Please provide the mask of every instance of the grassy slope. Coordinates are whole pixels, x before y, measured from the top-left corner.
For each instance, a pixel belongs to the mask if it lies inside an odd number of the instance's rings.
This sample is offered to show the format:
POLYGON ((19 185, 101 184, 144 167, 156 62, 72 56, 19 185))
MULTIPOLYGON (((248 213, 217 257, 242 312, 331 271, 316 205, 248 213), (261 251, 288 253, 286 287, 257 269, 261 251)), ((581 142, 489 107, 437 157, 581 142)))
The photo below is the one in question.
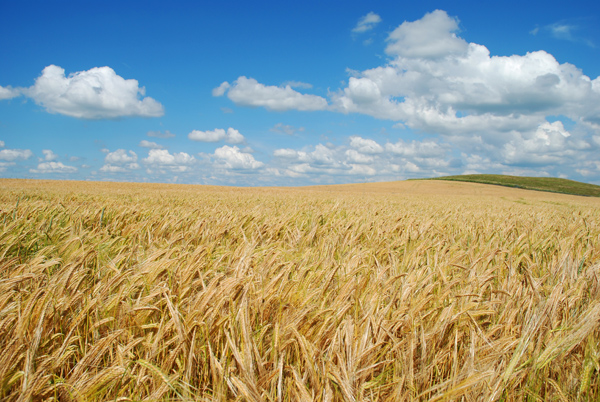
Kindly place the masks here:
POLYGON ((575 195, 600 197, 600 186, 566 179, 557 178, 535 177, 524 177, 503 175, 481 174, 468 175, 448 176, 429 179, 426 180, 438 180, 468 182, 497 185, 531 190, 544 191, 575 195))

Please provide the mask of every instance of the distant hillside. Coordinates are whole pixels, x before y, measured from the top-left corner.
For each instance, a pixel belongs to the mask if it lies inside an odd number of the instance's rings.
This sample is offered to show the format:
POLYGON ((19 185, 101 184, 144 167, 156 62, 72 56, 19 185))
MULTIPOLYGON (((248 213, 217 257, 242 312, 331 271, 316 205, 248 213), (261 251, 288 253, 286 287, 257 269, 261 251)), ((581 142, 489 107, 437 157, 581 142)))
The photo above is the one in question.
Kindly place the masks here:
POLYGON ((424 180, 438 180, 468 182, 497 185, 530 190, 544 191, 574 195, 600 197, 600 186, 575 181, 566 179, 541 177, 524 177, 503 175, 481 174, 448 176, 426 179, 424 180))

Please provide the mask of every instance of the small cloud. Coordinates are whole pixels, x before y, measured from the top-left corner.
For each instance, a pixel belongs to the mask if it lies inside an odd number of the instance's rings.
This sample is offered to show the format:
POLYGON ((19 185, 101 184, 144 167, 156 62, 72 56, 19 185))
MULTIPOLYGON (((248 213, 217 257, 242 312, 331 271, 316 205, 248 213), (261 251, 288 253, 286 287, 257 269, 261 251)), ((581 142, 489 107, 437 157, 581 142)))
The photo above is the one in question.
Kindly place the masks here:
POLYGON ((5 145, 4 141, 1 141, 0 139, 0 148, 3 148, 5 145))
POLYGON ((581 24, 579 19, 575 22, 571 21, 561 21, 541 27, 536 27, 530 31, 530 34, 535 35, 542 32, 556 39, 579 43, 583 43, 594 48, 594 44, 589 40, 583 37, 580 33, 585 27, 581 24))
POLYGON ((230 88, 230 84, 226 81, 225 81, 218 87, 213 89, 212 91, 212 95, 216 97, 219 97, 224 95, 226 91, 230 88))
POLYGON ((148 140, 142 140, 141 142, 140 140, 139 146, 141 147, 153 149, 164 149, 164 146, 161 145, 156 143, 157 142, 146 141, 148 140))
POLYGON ((230 127, 226 130, 218 128, 212 131, 206 131, 194 130, 187 135, 190 140, 204 142, 216 142, 224 140, 228 143, 233 144, 243 143, 245 140, 244 136, 237 130, 230 127))
POLYGON ((34 154, 28 149, 24 150, 18 149, 4 149, 0 151, 0 161, 5 161, 12 162, 18 159, 23 160, 29 159, 34 154))
POLYGON ((106 148, 102 148, 100 151, 103 153, 109 153, 110 151, 110 150, 106 148))
POLYGON ((151 137, 160 138, 171 138, 175 137, 175 134, 171 133, 171 132, 167 130, 163 132, 161 131, 149 131, 147 134, 147 136, 151 137))
POLYGON ((44 155, 44 160, 47 161, 53 161, 57 159, 58 159, 58 155, 56 154, 51 150, 44 149, 46 150, 42 150, 42 152, 44 155))
POLYGON ((144 163, 152 164, 153 163, 161 165, 186 164, 190 164, 195 161, 194 157, 184 152, 177 153, 171 154, 166 150, 151 150, 148 157, 144 159, 144 163))
POLYGON ((225 168, 237 170, 251 170, 260 168, 264 165, 262 162, 255 160, 251 154, 243 152, 236 146, 231 147, 226 145, 216 149, 214 155, 223 165, 225 168))
POLYGON ((360 18, 356 26, 352 30, 353 33, 357 34, 366 32, 373 29, 377 24, 381 22, 381 17, 373 12, 369 12, 368 14, 360 18))
POLYGON ((573 40, 573 32, 578 29, 576 26, 572 25, 556 23, 549 26, 549 29, 553 36, 558 39, 573 40))
POLYGON ((55 162, 52 161, 48 162, 39 163, 37 169, 30 169, 30 172, 35 173, 39 173, 43 174, 48 173, 74 173, 78 170, 76 167, 64 165, 62 162, 55 162))
POLYGON ((271 111, 285 111, 292 110, 307 111, 326 110, 329 106, 326 99, 320 96, 308 94, 303 94, 294 90, 291 86, 273 86, 265 85, 252 78, 248 78, 244 76, 240 76, 227 90, 227 97, 237 105, 252 107, 263 107, 271 111))
POLYGON ((222 107, 221 110, 224 114, 230 114, 235 112, 230 108, 226 107, 222 107))
POLYGON ((290 125, 286 125, 282 123, 277 123, 275 126, 270 129, 270 131, 278 133, 286 134, 291 136, 298 132, 302 132, 306 129, 303 127, 297 128, 290 125))
POLYGON ((12 87, 8 86, 9 87, 4 87, 0 86, 0 100, 11 99, 17 97, 21 95, 21 91, 17 89, 13 89, 12 87))
POLYGON ((100 169, 101 172, 110 173, 122 173, 127 172, 127 169, 121 166, 112 165, 108 164, 104 164, 100 169))
POLYGON ((135 163, 137 160, 137 154, 132 151, 127 152, 123 149, 119 149, 115 151, 107 154, 105 158, 105 164, 115 164, 119 165, 129 163, 135 163))

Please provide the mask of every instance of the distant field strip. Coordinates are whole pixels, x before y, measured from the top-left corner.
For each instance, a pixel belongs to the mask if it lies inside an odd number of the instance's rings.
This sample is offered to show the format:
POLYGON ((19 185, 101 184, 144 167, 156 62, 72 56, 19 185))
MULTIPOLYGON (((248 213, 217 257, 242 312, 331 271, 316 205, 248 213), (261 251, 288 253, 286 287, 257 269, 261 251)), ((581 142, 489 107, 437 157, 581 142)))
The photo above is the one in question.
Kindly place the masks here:
POLYGON ((600 186, 566 179, 547 177, 527 177, 503 175, 481 174, 448 176, 426 180, 437 180, 467 182, 497 185, 524 189, 551 192, 574 195, 600 197, 600 186))
POLYGON ((0 180, 0 400, 7 401, 231 401, 369 401, 460 400, 465 401, 600 400, 600 199, 532 192, 467 183, 409 182, 289 189, 245 189, 169 185, 0 180))

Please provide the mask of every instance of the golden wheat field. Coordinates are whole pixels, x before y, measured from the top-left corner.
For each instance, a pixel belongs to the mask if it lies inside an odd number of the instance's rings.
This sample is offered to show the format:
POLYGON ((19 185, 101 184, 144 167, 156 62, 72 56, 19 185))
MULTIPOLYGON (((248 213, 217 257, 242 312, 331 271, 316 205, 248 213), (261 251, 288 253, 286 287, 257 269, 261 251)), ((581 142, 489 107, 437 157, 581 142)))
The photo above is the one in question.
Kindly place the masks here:
POLYGON ((303 188, 227 188, 199 186, 4 180, 0 180, 0 395, 2 401, 426 401, 502 401, 600 400, 600 199, 569 196, 458 182, 406 182, 303 188))

